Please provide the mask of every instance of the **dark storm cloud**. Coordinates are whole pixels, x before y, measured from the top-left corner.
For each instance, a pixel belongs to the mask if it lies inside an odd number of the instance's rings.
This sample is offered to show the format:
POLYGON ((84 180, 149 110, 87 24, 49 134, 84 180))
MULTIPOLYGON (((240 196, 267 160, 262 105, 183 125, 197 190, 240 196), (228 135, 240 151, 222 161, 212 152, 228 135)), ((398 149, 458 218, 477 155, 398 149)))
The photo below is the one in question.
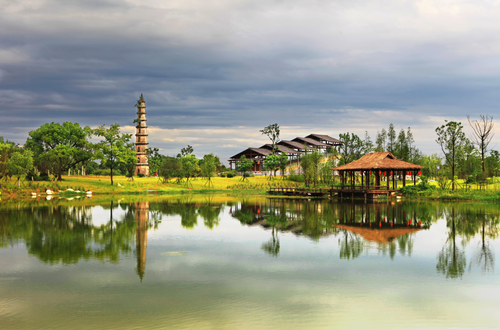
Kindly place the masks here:
POLYGON ((267 142, 257 130, 274 122, 290 128, 294 136, 313 131, 333 135, 350 130, 363 134, 366 129, 372 135, 392 122, 399 128, 414 127, 416 140, 435 142, 428 134, 443 118, 464 120, 466 114, 498 113, 500 64, 497 20, 498 7, 457 1, 446 3, 427 1, 308 1, 142 1, 31 1, 6 1, 0 14, 0 114, 4 120, 0 124, 1 135, 23 144, 28 132, 46 122, 76 121, 84 125, 112 124, 131 125, 135 115, 134 104, 141 92, 146 96, 149 126, 158 128, 158 137, 150 136, 163 149, 172 151, 180 145, 197 143, 203 152, 214 152, 229 155, 242 147, 267 142))

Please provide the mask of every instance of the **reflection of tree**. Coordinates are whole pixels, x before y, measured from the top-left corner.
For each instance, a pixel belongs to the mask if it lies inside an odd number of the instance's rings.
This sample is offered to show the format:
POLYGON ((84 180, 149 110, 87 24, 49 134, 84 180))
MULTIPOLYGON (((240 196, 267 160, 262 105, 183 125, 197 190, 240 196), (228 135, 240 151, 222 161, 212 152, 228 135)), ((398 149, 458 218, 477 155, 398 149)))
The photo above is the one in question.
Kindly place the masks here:
POLYGON ((493 271, 494 269, 495 258, 494 253, 489 244, 490 243, 485 241, 485 236, 496 237, 498 230, 498 226, 490 225, 495 222, 496 218, 491 218, 484 214, 483 213, 481 224, 482 222, 481 231, 481 240, 479 249, 477 249, 473 255, 469 268, 470 269, 473 264, 480 268, 483 273, 489 271, 493 271), (490 224, 488 232, 486 230, 486 223, 490 224))
POLYGON ((347 230, 342 229, 343 237, 340 237, 338 241, 340 248, 340 259, 354 259, 360 256, 363 251, 363 239, 347 230))
POLYGON ((451 219, 451 230, 448 238, 447 243, 439 253, 437 260, 437 271, 443 274, 448 278, 461 278, 464 272, 466 265, 466 258, 464 252, 459 250, 456 245, 455 210, 452 206, 451 217, 446 217, 449 223, 451 219))
POLYGON ((213 229, 213 228, 218 226, 220 221, 219 215, 220 213, 221 208, 220 207, 216 207, 209 205, 203 205, 198 208, 198 214, 203 218, 205 227, 209 229, 213 229))
POLYGON ((272 238, 267 242, 262 244, 262 245, 261 249, 265 251, 267 253, 275 257, 277 257, 279 253, 280 249, 280 244, 277 232, 275 234, 275 229, 273 226, 272 231, 272 238))

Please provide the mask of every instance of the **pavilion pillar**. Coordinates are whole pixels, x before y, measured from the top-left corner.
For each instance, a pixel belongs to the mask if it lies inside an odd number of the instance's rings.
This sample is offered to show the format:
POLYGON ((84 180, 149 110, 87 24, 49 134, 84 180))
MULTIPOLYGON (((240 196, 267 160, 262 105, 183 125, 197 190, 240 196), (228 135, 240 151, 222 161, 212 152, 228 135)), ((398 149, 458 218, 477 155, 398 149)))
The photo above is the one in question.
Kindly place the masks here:
POLYGON ((403 171, 403 187, 405 187, 406 183, 406 173, 407 172, 403 171))
POLYGON ((392 184, 394 190, 395 188, 395 171, 392 171, 392 184))
POLYGON ((379 171, 375 173, 375 189, 380 189, 380 171, 379 171))
POLYGON ((416 171, 414 171, 416 170, 412 171, 413 177, 413 182, 415 186, 416 184, 416 171))
POLYGON ((341 183, 341 189, 344 189, 344 171, 340 171, 341 183))
POLYGON ((362 171, 361 174, 361 187, 364 187, 364 176, 362 171))
POLYGON ((389 177, 391 176, 389 175, 390 173, 387 169, 386 173, 387 189, 388 190, 390 189, 390 185, 389 187, 390 182, 389 177))

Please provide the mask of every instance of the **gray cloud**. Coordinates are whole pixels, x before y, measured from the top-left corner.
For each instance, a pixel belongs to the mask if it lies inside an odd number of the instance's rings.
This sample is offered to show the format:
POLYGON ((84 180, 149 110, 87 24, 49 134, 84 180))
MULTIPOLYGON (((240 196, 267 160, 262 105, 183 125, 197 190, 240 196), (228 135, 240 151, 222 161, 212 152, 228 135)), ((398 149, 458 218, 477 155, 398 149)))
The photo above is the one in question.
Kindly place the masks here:
POLYGON ((258 133, 259 128, 275 122, 292 129, 285 139, 315 131, 335 136, 346 131, 374 134, 392 122, 399 128, 413 127, 418 146, 427 153, 438 152, 432 131, 444 119, 465 120, 465 114, 498 114, 500 75, 499 6, 494 3, 458 1, 216 1, 30 1, 0 1, 0 114, 4 120, 0 124, 1 135, 23 144, 28 132, 46 122, 77 121, 84 125, 112 124, 131 125, 135 115, 134 104, 140 93, 145 93, 149 125, 166 135, 177 129, 185 132, 180 141, 168 141, 159 136, 150 138, 163 150, 172 152, 181 145, 198 143, 200 154, 214 152, 225 158, 248 146, 257 146, 267 140, 258 133), (230 129, 233 140, 222 133, 202 139, 211 130, 218 133, 230 129))

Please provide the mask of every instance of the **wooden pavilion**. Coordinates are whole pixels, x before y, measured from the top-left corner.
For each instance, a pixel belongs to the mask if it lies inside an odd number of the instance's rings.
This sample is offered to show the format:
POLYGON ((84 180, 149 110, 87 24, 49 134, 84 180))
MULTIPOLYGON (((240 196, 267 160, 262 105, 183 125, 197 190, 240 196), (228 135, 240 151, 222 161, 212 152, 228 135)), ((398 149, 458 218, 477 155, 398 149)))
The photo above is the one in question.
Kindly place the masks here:
POLYGON ((406 186, 406 177, 410 175, 415 185, 417 175, 421 175, 422 166, 399 160, 391 152, 375 152, 369 153, 357 160, 348 164, 332 168, 339 173, 341 183, 339 189, 332 189, 339 194, 339 197, 355 197, 355 195, 364 195, 364 198, 388 195, 399 190, 397 182, 398 178, 402 178, 402 186, 406 186), (382 186, 381 181, 385 178, 386 184, 382 186), (360 185, 356 185, 356 181, 361 181, 360 185))

